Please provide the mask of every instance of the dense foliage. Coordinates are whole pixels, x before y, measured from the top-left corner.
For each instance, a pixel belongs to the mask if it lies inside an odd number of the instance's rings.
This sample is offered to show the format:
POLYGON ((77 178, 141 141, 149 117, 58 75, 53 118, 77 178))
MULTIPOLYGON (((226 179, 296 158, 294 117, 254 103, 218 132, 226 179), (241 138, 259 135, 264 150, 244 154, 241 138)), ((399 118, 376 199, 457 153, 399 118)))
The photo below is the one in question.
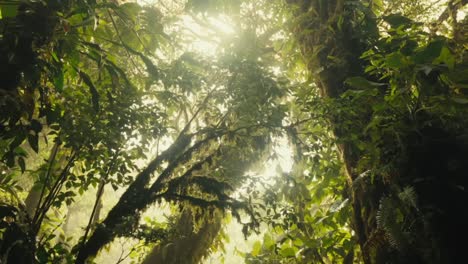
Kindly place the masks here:
POLYGON ((0 263, 99 263, 120 237, 136 242, 116 260, 143 263, 199 263, 212 253, 231 254, 222 244, 228 244, 229 232, 223 228, 224 219, 232 217, 242 225, 242 235, 261 234, 248 251, 238 253, 248 263, 461 263, 463 246, 456 240, 467 221, 465 205, 468 149, 467 39, 467 18, 463 18, 466 1, 313 0, 261 1, 155 1, 151 3, 82 0, 24 1, 0 1, 0 253, 0 263), (278 164, 274 177, 264 174, 270 164, 278 164), (280 156, 291 150, 291 170, 280 156), (164 218, 146 213, 152 210, 164 212, 164 218))

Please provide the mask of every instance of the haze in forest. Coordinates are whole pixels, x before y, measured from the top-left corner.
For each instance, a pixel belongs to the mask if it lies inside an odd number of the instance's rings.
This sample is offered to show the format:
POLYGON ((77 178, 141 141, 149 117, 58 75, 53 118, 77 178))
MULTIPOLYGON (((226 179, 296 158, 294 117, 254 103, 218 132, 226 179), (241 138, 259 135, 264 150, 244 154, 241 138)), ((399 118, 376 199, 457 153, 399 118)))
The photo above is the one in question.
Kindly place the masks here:
POLYGON ((427 263, 431 264, 464 263, 464 244, 457 241, 465 236, 468 158, 467 0, 129 0, 1 0, 0 9, 0 263, 165 263, 169 264, 346 263, 427 263))

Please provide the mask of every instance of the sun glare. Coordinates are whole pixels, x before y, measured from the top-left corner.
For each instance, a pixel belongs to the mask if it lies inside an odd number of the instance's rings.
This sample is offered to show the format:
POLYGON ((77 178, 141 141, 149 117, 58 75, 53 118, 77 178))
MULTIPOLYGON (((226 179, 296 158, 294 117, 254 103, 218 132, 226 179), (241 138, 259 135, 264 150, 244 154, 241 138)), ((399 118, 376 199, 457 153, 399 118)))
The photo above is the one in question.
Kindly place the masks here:
POLYGON ((235 33, 235 29, 234 28, 231 24, 228 17, 223 15, 221 15, 217 17, 209 17, 208 20, 213 27, 218 30, 222 32, 227 35, 231 35, 235 33))
POLYGON ((277 168, 281 170, 284 173, 291 173, 293 164, 294 163, 293 158, 293 151, 291 147, 287 138, 283 136, 274 140, 274 145, 273 150, 276 154, 276 158, 269 161, 268 162, 265 167, 267 167, 263 173, 266 178, 270 178, 276 176, 277 172, 277 168))
POLYGON ((184 15, 180 17, 180 26, 184 33, 184 36, 188 42, 188 50, 199 53, 203 55, 212 57, 216 56, 219 46, 225 39, 233 36, 236 31, 230 22, 228 17, 220 15, 216 17, 195 17, 188 15, 184 15))
MULTIPOLYGON (((222 258, 224 264, 232 264, 245 263, 244 259, 239 252, 251 252, 256 241, 261 241, 263 236, 266 231, 266 226, 262 226, 258 234, 255 233, 250 235, 248 240, 246 240, 242 233, 242 224, 238 223, 234 218, 225 225, 225 231, 229 238, 224 244, 224 248, 223 252, 215 252, 206 259, 204 263, 220 263, 222 258)), ((248 172, 249 175, 253 174, 260 179, 262 183, 269 185, 273 184, 276 178, 281 176, 285 173, 290 173, 293 168, 293 150, 287 136, 273 138, 273 147, 272 152, 276 154, 274 158, 270 159, 262 165, 264 167, 257 172, 252 171, 248 172)), ((244 188, 239 188, 239 190, 233 197, 238 198, 241 196, 250 195, 246 193, 244 188)), ((262 190, 262 185, 259 180, 257 183, 257 189, 262 190)))

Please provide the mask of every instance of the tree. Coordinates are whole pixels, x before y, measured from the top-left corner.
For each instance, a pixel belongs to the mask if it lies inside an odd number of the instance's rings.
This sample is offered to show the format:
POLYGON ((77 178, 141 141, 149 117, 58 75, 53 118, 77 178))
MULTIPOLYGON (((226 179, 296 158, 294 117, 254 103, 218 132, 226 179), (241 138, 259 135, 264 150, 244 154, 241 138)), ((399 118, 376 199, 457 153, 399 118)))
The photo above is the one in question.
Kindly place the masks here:
MULTIPOLYGON (((1 77, 9 78, 14 75, 14 81, 2 80, 2 100, 6 102, 2 107, 2 159, 8 167, 18 168, 35 182, 30 194, 28 216, 12 224, 19 224, 28 238, 29 250, 33 255, 37 248, 39 260, 45 262, 54 254, 43 247, 51 241, 42 239, 38 245, 34 245, 36 236, 52 238, 58 226, 47 230, 42 223, 47 222, 52 210, 58 210, 64 203, 71 205, 78 193, 82 193, 92 186, 105 183, 117 188, 132 181, 127 173, 136 167, 133 162, 142 157, 148 145, 148 135, 163 134, 161 120, 163 113, 151 103, 144 103, 142 99, 146 93, 134 77, 134 71, 140 71, 143 65, 155 68, 141 51, 153 45, 156 35, 162 35, 156 27, 146 28, 150 16, 152 25, 158 20, 157 9, 142 8, 134 4, 121 5, 78 2, 57 3, 53 2, 44 3, 11 1, 2 5, 2 29, 6 32, 1 39, 1 47, 5 52, 1 62, 6 71, 1 77), (34 157, 27 159, 28 152, 36 152, 40 155, 47 151, 51 152, 36 171, 31 161, 34 157), (124 56, 134 63, 134 69, 123 68, 123 61, 116 59, 115 55, 124 56), (127 141, 137 132, 142 138, 140 145, 127 146, 127 141), (100 24, 100 17, 111 23, 100 24), (138 33, 134 23, 139 19, 138 33), (125 36, 119 33, 125 29, 125 36), (112 41, 116 37, 120 42, 112 41), (137 36, 146 37, 140 40, 137 36)), ((12 177, 20 177, 18 171, 12 170, 12 177)), ((10 248, 13 244, 5 243, 4 248, 10 248)))
POLYGON ((264 236, 245 257, 247 263, 385 263, 459 263, 462 246, 455 237, 466 221, 464 204, 468 150, 466 139, 467 120, 466 37, 466 19, 459 21, 457 15, 467 1, 437 2, 446 9, 426 19, 435 8, 425 1, 332 0, 240 1, 174 1, 170 7, 162 0, 152 6, 110 1, 14 1, 1 2, 0 69, 0 188, 0 254, 3 261, 19 263, 86 262, 117 237, 134 238, 154 249, 146 261, 200 262, 215 246, 224 213, 230 211, 242 224, 245 237, 265 224, 269 227, 264 236), (71 248, 65 236, 60 233, 64 208, 92 190, 94 202, 82 232, 80 241, 71 248), (278 170, 279 177, 259 188, 259 180, 248 173, 276 155, 273 145, 280 138, 287 137, 293 148, 295 164, 289 172, 278 170), (140 219, 145 209, 159 203, 169 204, 173 220, 164 224, 140 219), (99 222, 101 199, 107 187, 126 190, 103 220, 99 222), (190 39, 215 44, 216 55, 201 56, 190 39), (230 35, 216 26, 216 16, 232 21, 236 32, 230 35), (193 29, 183 25, 191 20, 193 29))
POLYGON ((460 245, 453 236, 462 226, 465 219, 458 214, 465 211, 461 202, 466 182, 461 176, 467 168, 460 163, 466 156, 467 150, 463 139, 466 126, 464 101, 466 96, 462 89, 466 81, 459 78, 466 69, 461 43, 455 43, 449 38, 441 36, 429 36, 421 29, 421 25, 404 16, 396 14, 381 14, 377 6, 379 1, 289 1, 297 18, 295 25, 295 35, 310 72, 317 73, 312 76, 323 97, 332 99, 337 110, 328 114, 340 149, 349 179, 350 196, 353 207, 352 227, 356 232, 364 263, 381 263, 390 261, 396 263, 416 262, 425 263, 458 263, 462 261, 460 245), (460 165, 453 167, 449 165, 452 161, 460 165))
MULTIPOLYGON (((183 201, 199 206, 250 210, 246 203, 229 198, 228 192, 242 181, 243 173, 268 145, 272 133, 280 133, 284 111, 279 100, 283 92, 269 72, 255 61, 229 53, 219 62, 200 61, 189 53, 175 54, 176 59, 156 64, 154 60, 144 54, 155 41, 136 29, 143 25, 135 23, 137 19, 155 19, 159 14, 150 8, 142 8, 135 4, 91 3, 77 2, 57 11, 47 4, 12 3, 13 7, 32 9, 27 14, 37 14, 44 8, 49 11, 45 16, 62 22, 53 25, 61 32, 52 34, 44 45, 50 48, 39 51, 30 56, 38 57, 45 56, 44 71, 39 71, 34 81, 46 84, 39 92, 39 99, 32 102, 32 109, 40 108, 39 114, 21 115, 19 119, 14 119, 6 113, 4 121, 7 129, 3 135, 8 149, 3 156, 8 166, 26 168, 25 155, 21 152, 25 138, 34 151, 39 152, 39 135, 43 134, 45 139, 55 142, 46 163, 39 169, 41 174, 36 183, 41 189, 37 207, 31 220, 17 221, 32 231, 24 231, 30 237, 31 255, 36 253, 34 239, 40 233, 45 232, 44 236, 53 239, 55 229, 45 230, 43 224, 52 208, 72 203, 77 194, 87 190, 90 185, 103 186, 110 183, 114 188, 132 182, 118 204, 100 225, 93 227, 94 209, 81 243, 75 246, 78 262, 82 262, 116 236, 129 235, 138 227, 138 212, 161 199, 174 202, 183 201), (135 159, 142 158, 150 137, 169 137, 176 133, 173 143, 153 160, 132 180, 128 173, 135 168, 135 159), (29 136, 15 131, 26 129, 21 125, 26 122, 34 129, 29 136), (128 143, 136 131, 143 143, 135 146, 128 143), (115 53, 126 58, 135 66, 124 68, 123 61, 116 59, 115 53), (140 71, 143 64, 149 78, 137 78, 136 72, 140 71), (154 181, 150 175, 159 171, 159 177, 154 181)), ((37 250, 42 262, 56 255, 50 252, 48 238, 37 250)), ((29 80, 21 79, 9 88, 21 94, 29 80)), ((21 23, 20 17, 12 14, 7 22, 21 23)), ((24 32, 9 31, 13 39, 24 32)), ((99 187, 96 199, 97 206, 103 189, 99 187)), ((34 38, 27 46, 28 52, 33 50, 34 38)), ((17 51, 5 44, 5 48, 15 55, 17 51)), ((33 100, 37 86, 31 85, 33 100)), ((20 66, 17 75, 21 76, 25 70, 20 66)), ((5 248, 14 248, 14 244, 7 242, 5 248)), ((253 228, 256 224, 253 218, 250 224, 253 228)), ((5 256, 13 257, 6 250, 5 256)), ((158 35, 169 38, 159 31, 158 35)), ((25 63, 24 67, 30 67, 30 63, 25 63)))
POLYGON ((236 210, 242 209, 248 211, 248 206, 229 197, 228 190, 235 190, 250 164, 257 159, 268 145, 272 133, 279 133, 282 128, 281 122, 283 113, 277 99, 282 93, 277 85, 258 64, 244 59, 240 65, 235 57, 228 64, 232 70, 226 72, 227 67, 219 68, 219 74, 222 85, 209 83, 200 88, 212 88, 207 93, 185 125, 172 145, 151 162, 143 171, 139 173, 123 195, 119 202, 80 250, 77 261, 81 262, 89 256, 95 255, 100 248, 117 236, 129 233, 134 229, 138 219, 138 212, 159 200, 174 201, 185 201, 196 206, 211 206, 236 210), (150 183, 151 175, 157 171, 159 175, 154 182, 150 183), (164 161, 169 162, 165 168, 161 166, 164 161), (222 112, 218 109, 223 106, 228 108, 222 112), (193 133, 188 133, 192 127, 197 130, 193 133), (203 120, 197 120, 204 115, 203 120), (199 122, 200 129, 195 122, 199 122), (123 225, 129 228, 124 230, 123 225))

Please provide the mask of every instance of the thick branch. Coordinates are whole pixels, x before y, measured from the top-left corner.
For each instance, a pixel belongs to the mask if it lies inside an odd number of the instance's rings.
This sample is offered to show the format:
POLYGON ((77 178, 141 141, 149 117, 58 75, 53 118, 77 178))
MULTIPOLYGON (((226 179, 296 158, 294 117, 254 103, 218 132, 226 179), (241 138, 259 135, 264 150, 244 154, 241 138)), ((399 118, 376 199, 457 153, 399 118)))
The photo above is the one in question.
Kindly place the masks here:
POLYGON ((148 164, 146 168, 137 175, 134 182, 131 184, 122 196, 119 201, 110 212, 102 224, 98 226, 90 238, 79 250, 76 260, 76 263, 85 263, 85 260, 90 256, 94 256, 103 246, 111 241, 116 236, 116 226, 125 222, 126 217, 134 216, 136 212, 146 206, 144 199, 146 199, 147 193, 146 185, 149 183, 152 173, 166 161, 174 161, 179 155, 191 142, 191 137, 181 133, 173 144, 169 148, 148 164))

